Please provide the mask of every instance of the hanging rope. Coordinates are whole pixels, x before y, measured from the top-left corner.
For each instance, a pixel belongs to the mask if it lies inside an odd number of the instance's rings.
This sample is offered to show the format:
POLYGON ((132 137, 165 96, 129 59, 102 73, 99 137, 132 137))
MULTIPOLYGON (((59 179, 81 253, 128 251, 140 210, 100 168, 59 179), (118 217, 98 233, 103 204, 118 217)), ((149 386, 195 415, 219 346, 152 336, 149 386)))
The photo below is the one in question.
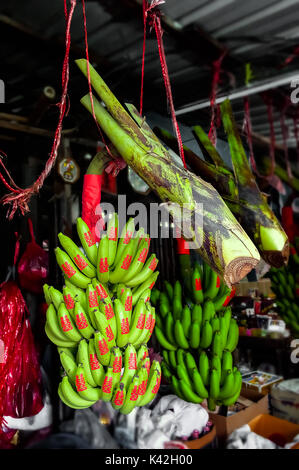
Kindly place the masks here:
POLYGON ((154 28, 156 35, 158 45, 158 49, 162 73, 164 83, 166 92, 167 101, 170 109, 174 130, 178 141, 179 153, 185 168, 187 168, 185 160, 182 140, 179 127, 177 122, 174 105, 168 69, 166 59, 163 41, 163 30, 161 24, 161 13, 157 6, 166 2, 163 0, 153 0, 149 5, 147 0, 143 0, 143 13, 144 35, 143 45, 142 62, 141 84, 140 105, 140 113, 142 116, 143 104, 144 71, 146 34, 147 21, 151 29, 154 28))
POLYGON ((89 50, 88 46, 87 25, 86 15, 85 0, 82 0, 82 6, 83 18, 84 30, 85 50, 87 65, 87 77, 92 111, 92 115, 100 135, 102 141, 111 159, 105 170, 108 174, 112 173, 111 174, 116 177, 120 170, 126 167, 125 161, 119 156, 113 155, 108 145, 105 140, 102 130, 96 118, 95 114, 93 97, 92 92, 92 88, 90 75, 89 50))
POLYGON ((218 88, 218 85, 220 81, 220 76, 222 63, 224 58, 227 53, 227 50, 224 50, 216 61, 214 61, 212 66, 213 74, 211 91, 210 96, 211 118, 210 127, 209 131, 208 136, 214 146, 216 146, 217 138, 217 133, 216 129, 220 126, 221 119, 220 112, 220 108, 218 104, 217 106, 216 100, 218 88))
POLYGON ((280 121, 283 140, 283 144, 284 150, 285 160, 287 171, 288 177, 290 181, 293 179, 293 176, 289 159, 287 140, 289 135, 288 128, 285 121, 286 113, 287 110, 290 105, 290 100, 286 97, 285 96, 284 102, 281 108, 280 113, 280 121))
POLYGON ((63 121, 68 109, 67 102, 68 104, 67 96, 69 77, 69 56, 71 41, 70 28, 75 7, 76 7, 76 0, 70 0, 70 6, 68 11, 67 4, 67 0, 64 0, 64 9, 66 20, 65 43, 65 54, 62 69, 62 93, 60 101, 57 105, 59 109, 59 115, 57 127, 54 136, 53 144, 50 154, 43 171, 36 181, 29 187, 24 189, 19 188, 13 181, 9 173, 6 169, 1 157, 0 158, 1 165, 11 183, 10 186, 1 173, 1 180, 10 192, 2 198, 1 203, 5 205, 9 205, 7 216, 11 220, 18 208, 23 215, 30 210, 28 206, 31 197, 39 192, 45 180, 51 171, 56 161, 58 150, 60 144, 63 121))
POLYGON ((269 151, 271 163, 270 174, 271 177, 274 173, 275 167, 275 147, 276 143, 275 136, 274 122, 273 111, 273 103, 271 94, 267 92, 265 92, 261 94, 261 95, 267 107, 267 111, 268 119, 270 130, 270 142, 269 151))

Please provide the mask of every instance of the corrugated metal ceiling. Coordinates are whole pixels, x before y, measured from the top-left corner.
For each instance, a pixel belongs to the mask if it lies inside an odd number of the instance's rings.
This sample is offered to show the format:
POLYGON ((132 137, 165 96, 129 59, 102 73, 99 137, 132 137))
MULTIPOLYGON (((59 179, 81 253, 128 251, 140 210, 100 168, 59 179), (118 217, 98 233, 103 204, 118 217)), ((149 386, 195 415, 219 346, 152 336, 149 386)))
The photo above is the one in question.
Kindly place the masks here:
MULTIPOLYGON (((299 0, 167 0, 161 9, 174 23, 176 31, 194 31, 197 27, 211 35, 211 45, 214 39, 229 50, 230 59, 223 64, 235 78, 236 87, 244 85, 244 62, 251 62, 256 79, 278 75, 278 66, 290 53, 299 40, 299 0)), ((42 44, 38 44, 38 36, 49 42, 63 39, 65 25, 62 0, 47 2, 35 0, 1 2, 0 13, 18 22, 37 35, 34 47, 25 41, 14 43, 14 28, 5 28, 6 36, 0 47, 0 57, 1 69, 8 83, 8 100, 12 110, 18 109, 22 113, 30 112, 30 99, 26 101, 26 90, 22 85, 42 86, 50 82, 58 86, 60 74, 60 58, 55 60, 55 53, 43 52, 42 44), (17 95, 24 95, 24 99, 15 100, 17 95)), ((142 37, 143 33, 141 9, 134 8, 134 0, 86 1, 88 32, 91 56, 111 86, 123 99, 138 100, 141 60, 142 37)), ((210 92, 212 59, 205 56, 206 50, 198 34, 198 42, 189 47, 168 29, 164 36, 169 71, 174 93, 175 105, 179 107, 193 101, 208 98, 210 92)), ((166 106, 156 43, 153 35, 149 35, 146 54, 145 83, 146 104, 161 112, 166 111, 166 106)), ((265 106, 258 96, 251 99, 252 107, 253 130, 269 136, 269 131, 265 106)), ((83 27, 81 6, 78 0, 72 26, 72 39, 75 46, 83 48, 83 27)), ((76 100, 82 93, 79 74, 75 71, 72 77, 73 93, 76 100)), ((242 123, 242 101, 233 104, 238 118, 242 123)), ((225 91, 232 86, 231 79, 226 74, 221 85, 225 91)), ((277 141, 281 142, 279 116, 276 112, 277 141)), ((286 71, 296 70, 299 62, 296 58, 286 71)), ((202 114, 195 113, 187 119, 202 120, 202 114)), ((294 139, 290 133, 289 145, 294 145, 294 139)), ((287 87, 284 93, 290 93, 287 87)), ((215 45, 214 54, 218 53, 215 45)))

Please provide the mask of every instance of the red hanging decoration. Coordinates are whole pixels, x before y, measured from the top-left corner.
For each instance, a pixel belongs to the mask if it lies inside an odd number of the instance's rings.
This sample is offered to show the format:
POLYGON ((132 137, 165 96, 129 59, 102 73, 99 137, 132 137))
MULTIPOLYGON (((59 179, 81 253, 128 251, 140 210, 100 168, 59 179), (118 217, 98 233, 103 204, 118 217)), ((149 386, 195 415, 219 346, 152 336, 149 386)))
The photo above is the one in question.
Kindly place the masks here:
POLYGON ((23 189, 19 188, 14 182, 9 173, 6 169, 0 155, 0 161, 11 183, 11 185, 6 181, 3 175, 1 175, 1 179, 5 186, 9 189, 10 193, 4 196, 1 201, 4 205, 8 203, 10 207, 7 215, 9 219, 12 219, 18 208, 23 215, 29 211, 28 203, 33 195, 39 192, 46 178, 54 166, 57 156, 58 149, 60 144, 62 128, 64 117, 68 111, 68 104, 67 96, 69 77, 69 56, 71 41, 70 28, 73 15, 76 4, 76 0, 70 0, 70 7, 68 12, 67 5, 67 0, 64 0, 64 9, 66 20, 65 45, 65 54, 62 69, 62 94, 60 102, 57 105, 59 109, 59 118, 49 159, 47 161, 43 171, 39 177, 30 187, 23 189))
POLYGON ((217 106, 216 100, 218 85, 220 81, 220 76, 222 63, 224 58, 227 53, 227 50, 224 50, 216 61, 214 61, 212 66, 213 70, 213 74, 211 91, 210 96, 211 118, 210 127, 209 131, 208 136, 215 147, 216 145, 217 137, 216 130, 220 125, 221 121, 219 104, 217 106))

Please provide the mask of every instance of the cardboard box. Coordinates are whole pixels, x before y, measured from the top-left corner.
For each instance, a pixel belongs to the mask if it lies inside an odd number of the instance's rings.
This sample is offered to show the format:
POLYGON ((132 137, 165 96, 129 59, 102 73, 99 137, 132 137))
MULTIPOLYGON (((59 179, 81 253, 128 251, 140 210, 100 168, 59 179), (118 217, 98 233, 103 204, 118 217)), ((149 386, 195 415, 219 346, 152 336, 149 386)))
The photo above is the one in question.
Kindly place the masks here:
MULTIPOLYGON (((252 419, 261 414, 266 414, 269 412, 268 399, 268 395, 264 395, 260 394, 255 391, 250 391, 248 395, 246 390, 245 392, 245 396, 241 395, 237 402, 241 408, 241 410, 226 417, 212 412, 209 413, 210 420, 216 425, 216 432, 219 443, 223 443, 226 439, 228 435, 232 433, 236 429, 244 425, 249 423, 252 419)), ((230 409, 229 407, 228 412, 229 414, 230 409)))
POLYGON ((238 283, 235 287, 236 287, 236 296, 249 296, 252 291, 257 291, 258 295, 262 295, 267 298, 268 297, 273 297, 274 294, 271 290, 271 281, 269 278, 259 279, 261 280, 254 282, 242 281, 238 283))

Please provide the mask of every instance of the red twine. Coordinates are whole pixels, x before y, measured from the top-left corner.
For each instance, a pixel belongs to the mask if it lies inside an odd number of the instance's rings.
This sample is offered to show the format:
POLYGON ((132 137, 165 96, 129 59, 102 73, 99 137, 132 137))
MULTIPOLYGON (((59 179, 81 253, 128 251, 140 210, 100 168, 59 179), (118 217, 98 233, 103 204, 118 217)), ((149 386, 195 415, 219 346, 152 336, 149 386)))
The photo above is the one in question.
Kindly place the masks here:
POLYGON ((270 176, 274 175, 275 165, 275 147, 276 143, 275 136, 274 124, 273 111, 273 106, 272 97, 269 93, 265 92, 261 95, 267 107, 267 111, 268 119, 270 130, 270 145, 269 150, 270 154, 271 164, 270 176))
POLYGON ((299 46, 296 46, 291 55, 287 57, 283 63, 279 66, 279 69, 281 69, 285 67, 291 63, 298 55, 299 57, 299 46))
POLYGON ((154 0, 149 6, 147 0, 143 0, 143 9, 144 31, 143 53, 142 60, 141 94, 140 101, 140 113, 142 116, 143 100, 144 67, 145 55, 146 27, 148 16, 150 20, 150 28, 154 27, 157 39, 159 55, 164 83, 166 92, 167 101, 171 111, 172 120, 178 143, 180 156, 185 168, 187 168, 185 160, 182 139, 176 117, 172 93, 168 70, 163 41, 163 31, 160 18, 161 13, 157 7, 160 4, 165 3, 164 0, 154 0))
POLYGON ((0 162, 13 186, 10 186, 3 176, 1 174, 1 179, 4 184, 11 192, 3 197, 1 201, 4 205, 9 203, 10 207, 7 215, 10 220, 12 219, 17 209, 20 209, 21 213, 23 214, 29 211, 28 203, 33 195, 38 193, 43 185, 44 181, 54 166, 57 156, 58 149, 60 144, 63 120, 65 115, 67 112, 67 94, 69 78, 69 54, 71 42, 70 28, 73 15, 76 4, 76 0, 70 0, 71 5, 68 12, 67 7, 67 0, 64 0, 64 8, 66 19, 65 48, 65 54, 62 69, 62 94, 60 102, 57 105, 59 109, 59 118, 50 155, 43 171, 39 177, 30 187, 23 189, 19 188, 13 181, 9 173, 6 169, 0 157, 0 162))
POLYGON ((224 50, 216 61, 213 62, 213 74, 211 91, 210 96, 211 118, 210 127, 209 131, 208 136, 214 146, 216 146, 217 138, 216 128, 220 127, 220 122, 221 122, 219 105, 216 104, 216 99, 218 87, 220 80, 221 66, 224 58, 227 53, 227 50, 224 50))
POLYGON ((284 153, 285 157, 285 161, 289 180, 293 180, 293 176, 289 159, 288 148, 287 144, 288 134, 288 128, 285 122, 285 118, 287 109, 289 107, 290 103, 289 99, 286 96, 282 107, 281 108, 280 117, 280 121, 283 140, 284 153))
POLYGON ((296 141, 297 159, 297 170, 299 170, 299 108, 297 108, 297 116, 293 118, 294 130, 294 136, 296 141))

